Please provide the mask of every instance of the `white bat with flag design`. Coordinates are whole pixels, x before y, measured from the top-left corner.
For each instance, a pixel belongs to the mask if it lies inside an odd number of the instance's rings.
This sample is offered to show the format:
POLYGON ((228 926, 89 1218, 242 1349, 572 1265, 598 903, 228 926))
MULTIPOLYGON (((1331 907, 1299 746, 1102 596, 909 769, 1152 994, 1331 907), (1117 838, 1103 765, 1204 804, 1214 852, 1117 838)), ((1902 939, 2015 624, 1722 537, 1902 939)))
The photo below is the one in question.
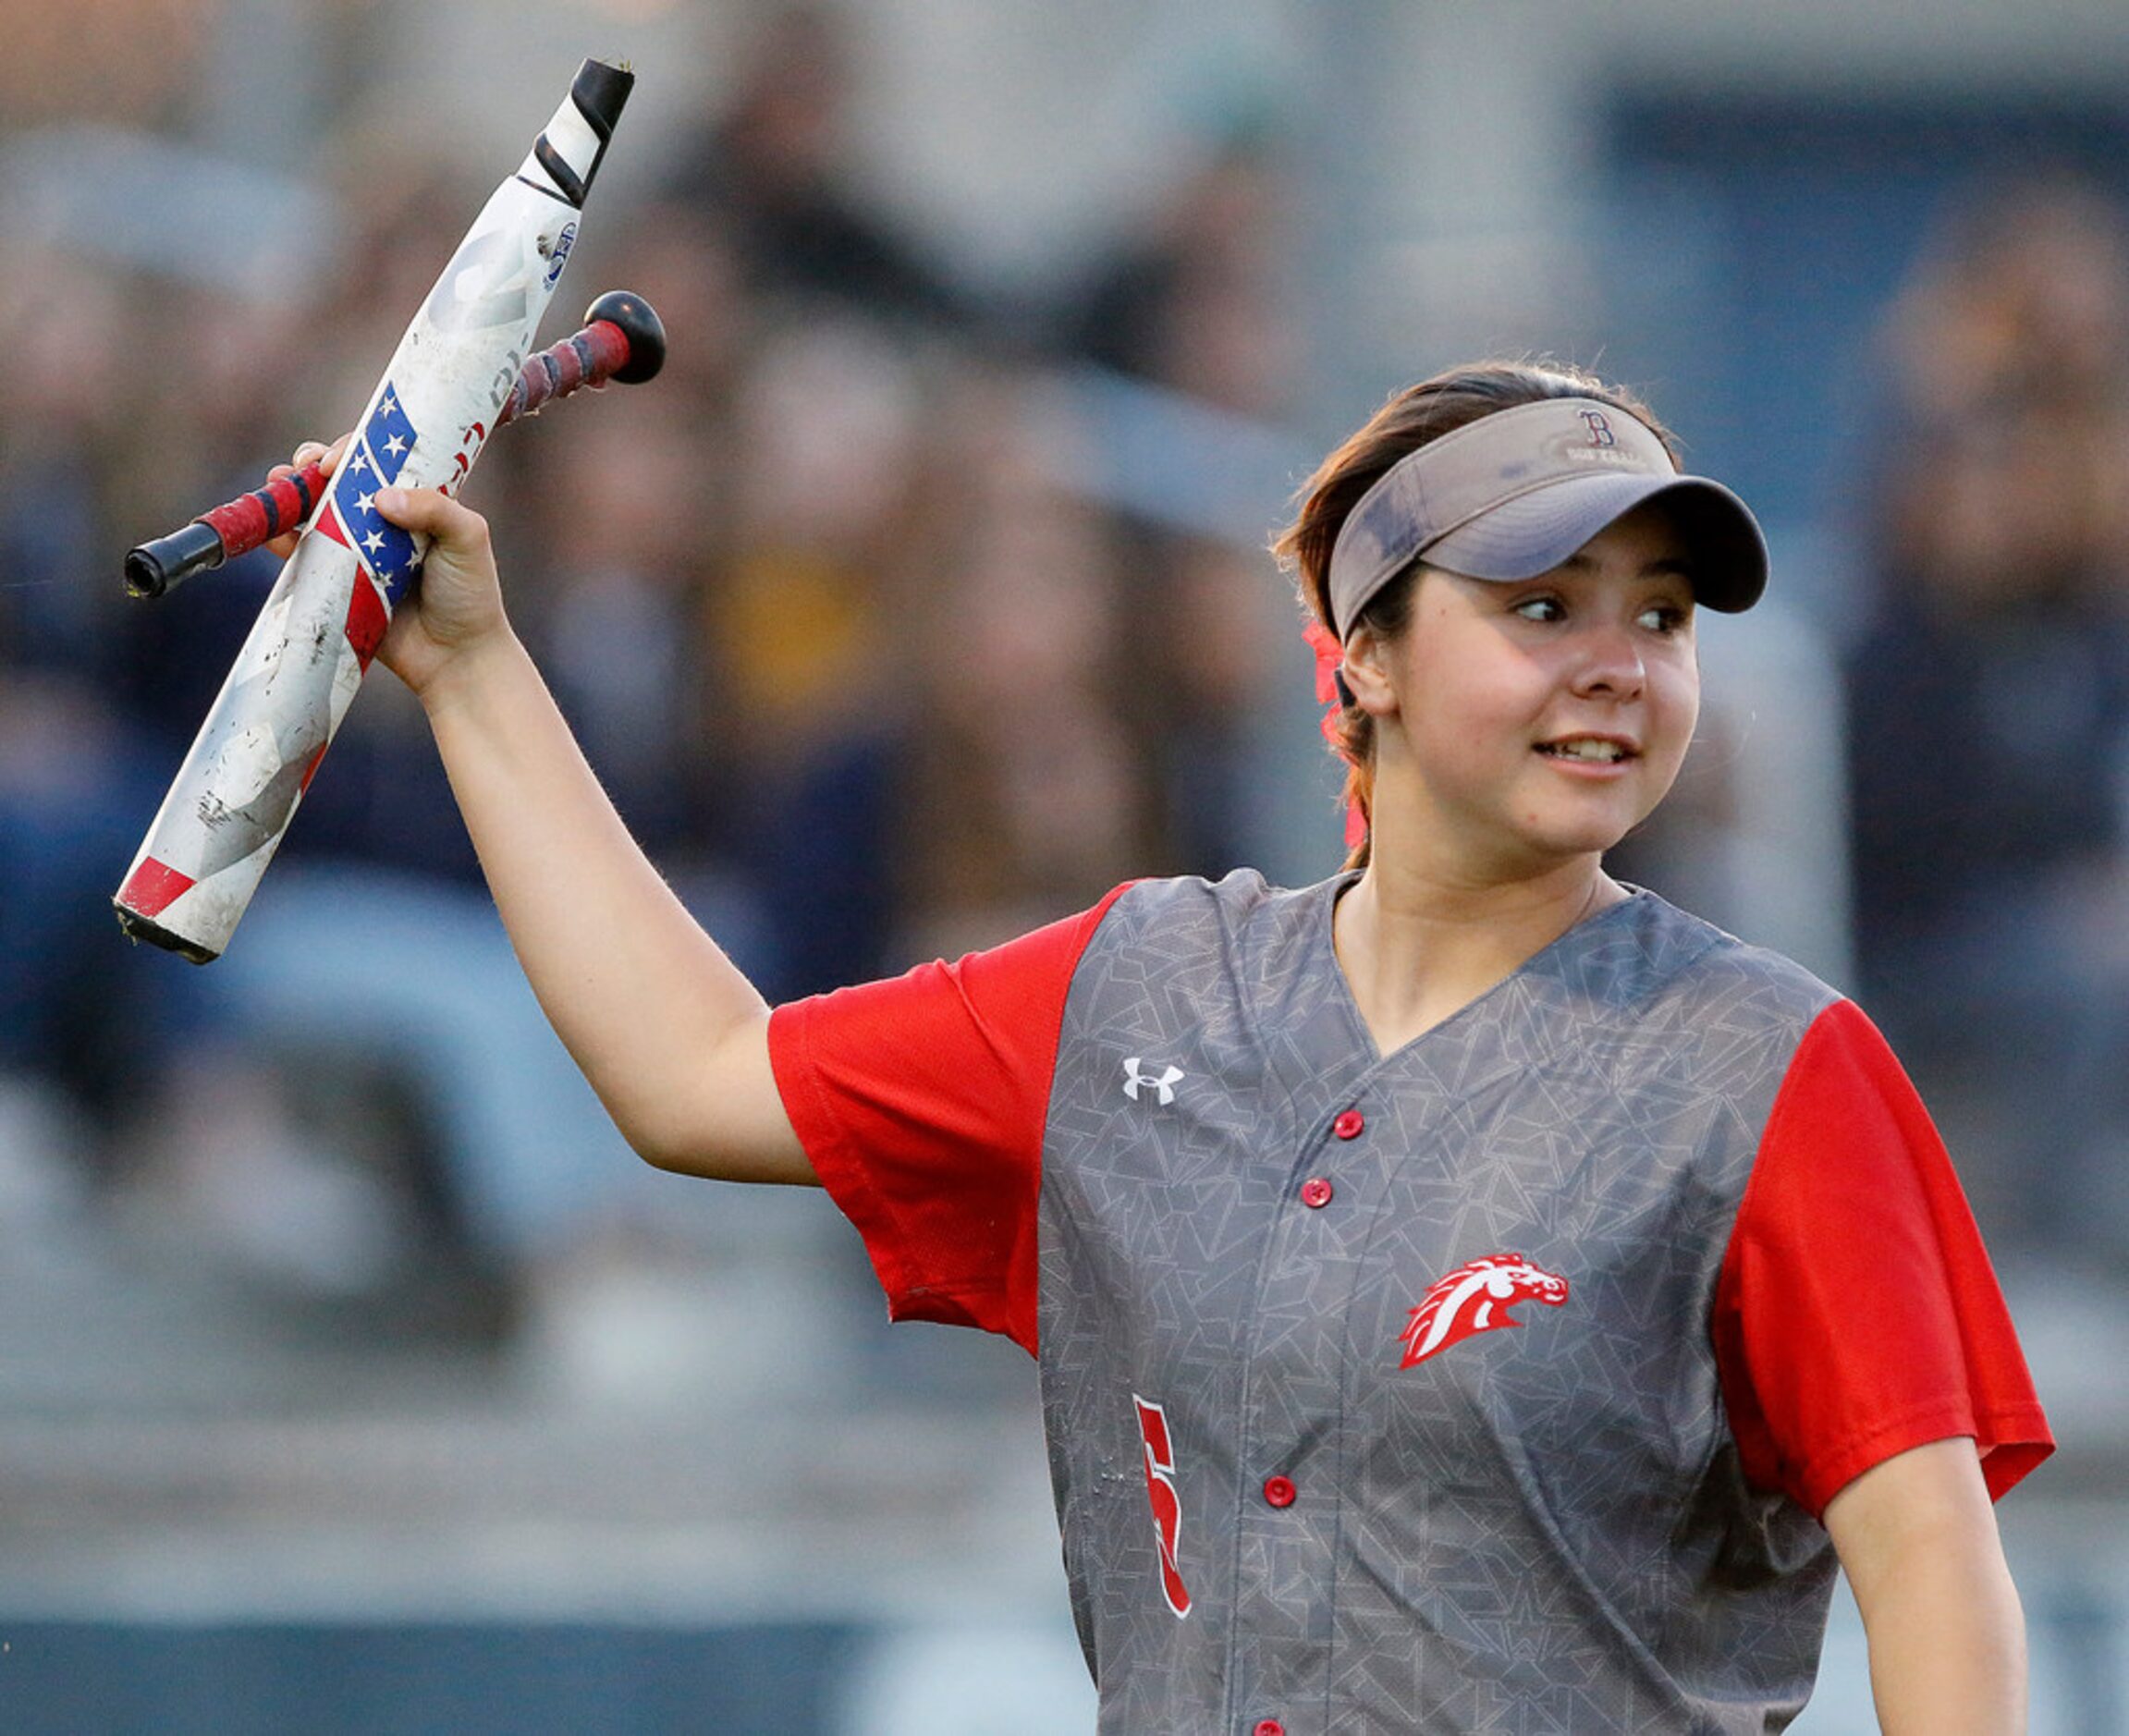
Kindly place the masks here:
POLYGON ((328 493, 319 503, 253 626, 114 900, 124 931, 203 963, 225 950, 367 669, 397 605, 418 581, 423 543, 381 519, 373 499, 382 485, 459 487, 494 429, 577 237, 579 215, 634 78, 626 70, 586 60, 563 103, 516 172, 496 188, 408 329, 364 410, 328 493))

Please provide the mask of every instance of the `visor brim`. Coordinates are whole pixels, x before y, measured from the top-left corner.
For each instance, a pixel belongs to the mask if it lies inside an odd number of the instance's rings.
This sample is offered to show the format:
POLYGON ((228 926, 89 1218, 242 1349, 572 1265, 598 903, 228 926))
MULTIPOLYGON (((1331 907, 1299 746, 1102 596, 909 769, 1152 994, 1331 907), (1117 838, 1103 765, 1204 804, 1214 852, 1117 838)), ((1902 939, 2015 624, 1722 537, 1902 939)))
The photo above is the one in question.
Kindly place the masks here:
POLYGON ((1721 613, 1743 612, 1758 601, 1768 584, 1768 560, 1764 536, 1749 509, 1732 491, 1707 478, 1616 473, 1571 476, 1527 491, 1477 516, 1418 552, 1423 564, 1475 579, 1506 581, 1534 578, 1560 566, 1609 525, 1643 504, 1663 502, 1688 544, 1688 565, 1696 604, 1721 613))

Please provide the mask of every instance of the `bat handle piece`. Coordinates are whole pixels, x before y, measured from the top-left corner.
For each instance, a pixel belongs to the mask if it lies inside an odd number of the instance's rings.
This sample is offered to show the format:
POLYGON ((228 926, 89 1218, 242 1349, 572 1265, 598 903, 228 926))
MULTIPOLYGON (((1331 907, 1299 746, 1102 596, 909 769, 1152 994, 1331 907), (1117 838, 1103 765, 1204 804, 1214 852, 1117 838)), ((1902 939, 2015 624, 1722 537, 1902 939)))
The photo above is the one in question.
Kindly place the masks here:
MULTIPOLYGON (((315 462, 215 508, 169 534, 128 550, 124 561, 125 587, 135 597, 158 598, 187 580, 214 568, 307 522, 324 491, 326 477, 315 462)), ((667 336, 655 312, 641 297, 626 291, 608 291, 592 303, 583 330, 529 358, 496 419, 496 426, 535 413, 544 404, 587 386, 646 382, 659 372, 667 356, 667 336)))

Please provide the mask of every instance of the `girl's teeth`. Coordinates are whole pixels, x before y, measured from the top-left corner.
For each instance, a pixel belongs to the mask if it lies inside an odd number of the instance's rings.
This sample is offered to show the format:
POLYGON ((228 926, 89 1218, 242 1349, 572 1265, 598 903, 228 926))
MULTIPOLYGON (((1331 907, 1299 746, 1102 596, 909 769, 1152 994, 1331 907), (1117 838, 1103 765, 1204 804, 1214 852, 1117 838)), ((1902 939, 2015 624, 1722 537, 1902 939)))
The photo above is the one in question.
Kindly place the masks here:
POLYGON ((1559 756, 1592 761, 1614 762, 1623 757, 1623 751, 1615 743, 1580 740, 1551 744, 1547 751, 1559 756))

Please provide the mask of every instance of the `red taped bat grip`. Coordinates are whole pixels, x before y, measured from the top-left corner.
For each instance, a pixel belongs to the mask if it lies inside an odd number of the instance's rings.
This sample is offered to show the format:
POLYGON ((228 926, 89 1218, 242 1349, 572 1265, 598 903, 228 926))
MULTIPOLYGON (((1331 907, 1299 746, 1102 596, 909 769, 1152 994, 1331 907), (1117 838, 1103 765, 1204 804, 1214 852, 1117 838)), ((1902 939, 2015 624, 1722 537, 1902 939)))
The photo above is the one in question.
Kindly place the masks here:
POLYGON ((630 346, 628 337, 613 323, 602 320, 592 323, 573 336, 532 356, 525 363, 505 406, 497 415, 496 426, 534 413, 554 397, 566 396, 584 385, 600 386, 630 361, 630 346))
POLYGON ((321 496, 325 476, 320 464, 314 463, 202 515, 199 520, 212 528, 221 538, 224 560, 236 558, 285 532, 298 529, 307 520, 321 496))

